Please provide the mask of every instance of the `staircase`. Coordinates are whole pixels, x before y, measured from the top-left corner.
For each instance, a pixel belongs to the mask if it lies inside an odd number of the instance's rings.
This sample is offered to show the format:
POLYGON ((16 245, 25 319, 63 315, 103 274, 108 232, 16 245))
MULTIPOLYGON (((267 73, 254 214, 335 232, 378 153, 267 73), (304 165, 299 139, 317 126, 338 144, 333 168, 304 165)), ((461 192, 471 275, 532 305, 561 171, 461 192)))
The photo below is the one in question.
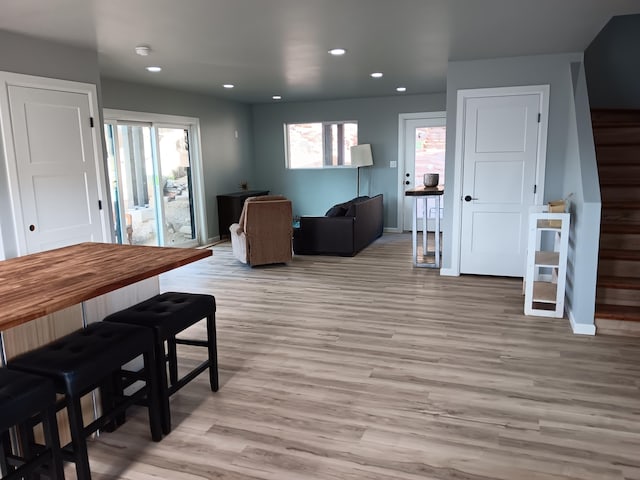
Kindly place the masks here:
POLYGON ((598 333, 630 335, 640 335, 640 110, 592 110, 592 120, 601 191, 602 210, 595 321, 598 333))

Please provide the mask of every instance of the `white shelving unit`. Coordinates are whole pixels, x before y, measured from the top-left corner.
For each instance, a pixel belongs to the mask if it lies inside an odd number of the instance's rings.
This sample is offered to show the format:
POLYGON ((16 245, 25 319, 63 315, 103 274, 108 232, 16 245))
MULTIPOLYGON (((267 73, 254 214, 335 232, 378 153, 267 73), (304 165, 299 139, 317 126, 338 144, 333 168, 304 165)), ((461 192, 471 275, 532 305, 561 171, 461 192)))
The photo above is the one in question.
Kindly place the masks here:
POLYGON ((524 314, 529 315, 562 318, 564 314, 564 306, 570 218, 570 213, 558 213, 538 212, 529 214, 529 230, 527 260, 525 282, 525 297, 524 314))

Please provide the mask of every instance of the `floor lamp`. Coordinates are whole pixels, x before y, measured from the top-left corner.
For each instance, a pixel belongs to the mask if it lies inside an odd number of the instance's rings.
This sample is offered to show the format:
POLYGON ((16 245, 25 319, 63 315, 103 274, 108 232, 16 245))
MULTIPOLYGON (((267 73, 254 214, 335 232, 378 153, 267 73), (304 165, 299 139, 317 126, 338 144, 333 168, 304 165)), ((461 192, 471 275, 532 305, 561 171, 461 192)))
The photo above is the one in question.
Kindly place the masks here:
POLYGON ((360 176, 360 167, 373 166, 373 161, 371 149, 371 144, 362 144, 360 145, 353 146, 350 148, 351 158, 351 165, 357 167, 357 195, 359 198, 360 176))

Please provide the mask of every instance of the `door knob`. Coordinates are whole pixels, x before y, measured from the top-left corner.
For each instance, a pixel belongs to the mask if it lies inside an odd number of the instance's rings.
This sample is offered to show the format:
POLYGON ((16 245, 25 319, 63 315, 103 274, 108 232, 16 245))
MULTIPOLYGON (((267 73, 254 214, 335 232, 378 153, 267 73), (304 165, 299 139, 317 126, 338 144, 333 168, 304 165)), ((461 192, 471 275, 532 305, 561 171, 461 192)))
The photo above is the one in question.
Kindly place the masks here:
POLYGON ((474 198, 469 195, 466 195, 464 198, 465 201, 468 202, 472 201, 473 200, 477 200, 477 198, 474 198))
POLYGON ((405 181, 405 183, 406 185, 410 185, 410 181, 405 181))
POLYGON ((410 173, 406 173, 406 176, 407 178, 410 177, 410 173))
POLYGON ((32 232, 35 231, 36 228, 35 225, 31 224, 28 228, 30 229, 28 230, 32 232))

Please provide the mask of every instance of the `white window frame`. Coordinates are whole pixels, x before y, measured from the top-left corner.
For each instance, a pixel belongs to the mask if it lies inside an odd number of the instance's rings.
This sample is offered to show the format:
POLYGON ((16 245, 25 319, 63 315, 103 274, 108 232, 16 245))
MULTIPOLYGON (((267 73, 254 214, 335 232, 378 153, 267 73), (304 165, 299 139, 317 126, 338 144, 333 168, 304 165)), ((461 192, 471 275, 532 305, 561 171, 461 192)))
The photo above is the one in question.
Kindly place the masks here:
POLYGON ((196 238, 193 244, 186 242, 180 245, 185 247, 203 245, 208 241, 208 232, 204 202, 205 197, 202 162, 200 128, 199 118, 193 117, 186 117, 173 115, 110 109, 104 109, 104 122, 118 126, 118 122, 126 124, 136 123, 143 123, 149 125, 154 129, 165 127, 172 128, 189 128, 189 151, 191 167, 193 190, 193 198, 194 216, 196 220, 196 238))
MULTIPOLYGON (((339 121, 308 121, 286 122, 283 124, 285 149, 285 168, 289 170, 313 170, 353 168, 351 164, 347 165, 336 165, 328 164, 327 161, 331 158, 329 136, 327 133, 328 129, 325 127, 335 125, 354 124, 358 127, 358 120, 341 120, 339 121), (291 167, 291 161, 289 135, 288 126, 299 124, 322 124, 322 157, 323 164, 319 167, 291 167)), ((345 153, 339 150, 339 157, 345 153)), ((338 135, 341 135, 340 130, 338 135)), ((343 141, 339 143, 344 144, 343 141)))

